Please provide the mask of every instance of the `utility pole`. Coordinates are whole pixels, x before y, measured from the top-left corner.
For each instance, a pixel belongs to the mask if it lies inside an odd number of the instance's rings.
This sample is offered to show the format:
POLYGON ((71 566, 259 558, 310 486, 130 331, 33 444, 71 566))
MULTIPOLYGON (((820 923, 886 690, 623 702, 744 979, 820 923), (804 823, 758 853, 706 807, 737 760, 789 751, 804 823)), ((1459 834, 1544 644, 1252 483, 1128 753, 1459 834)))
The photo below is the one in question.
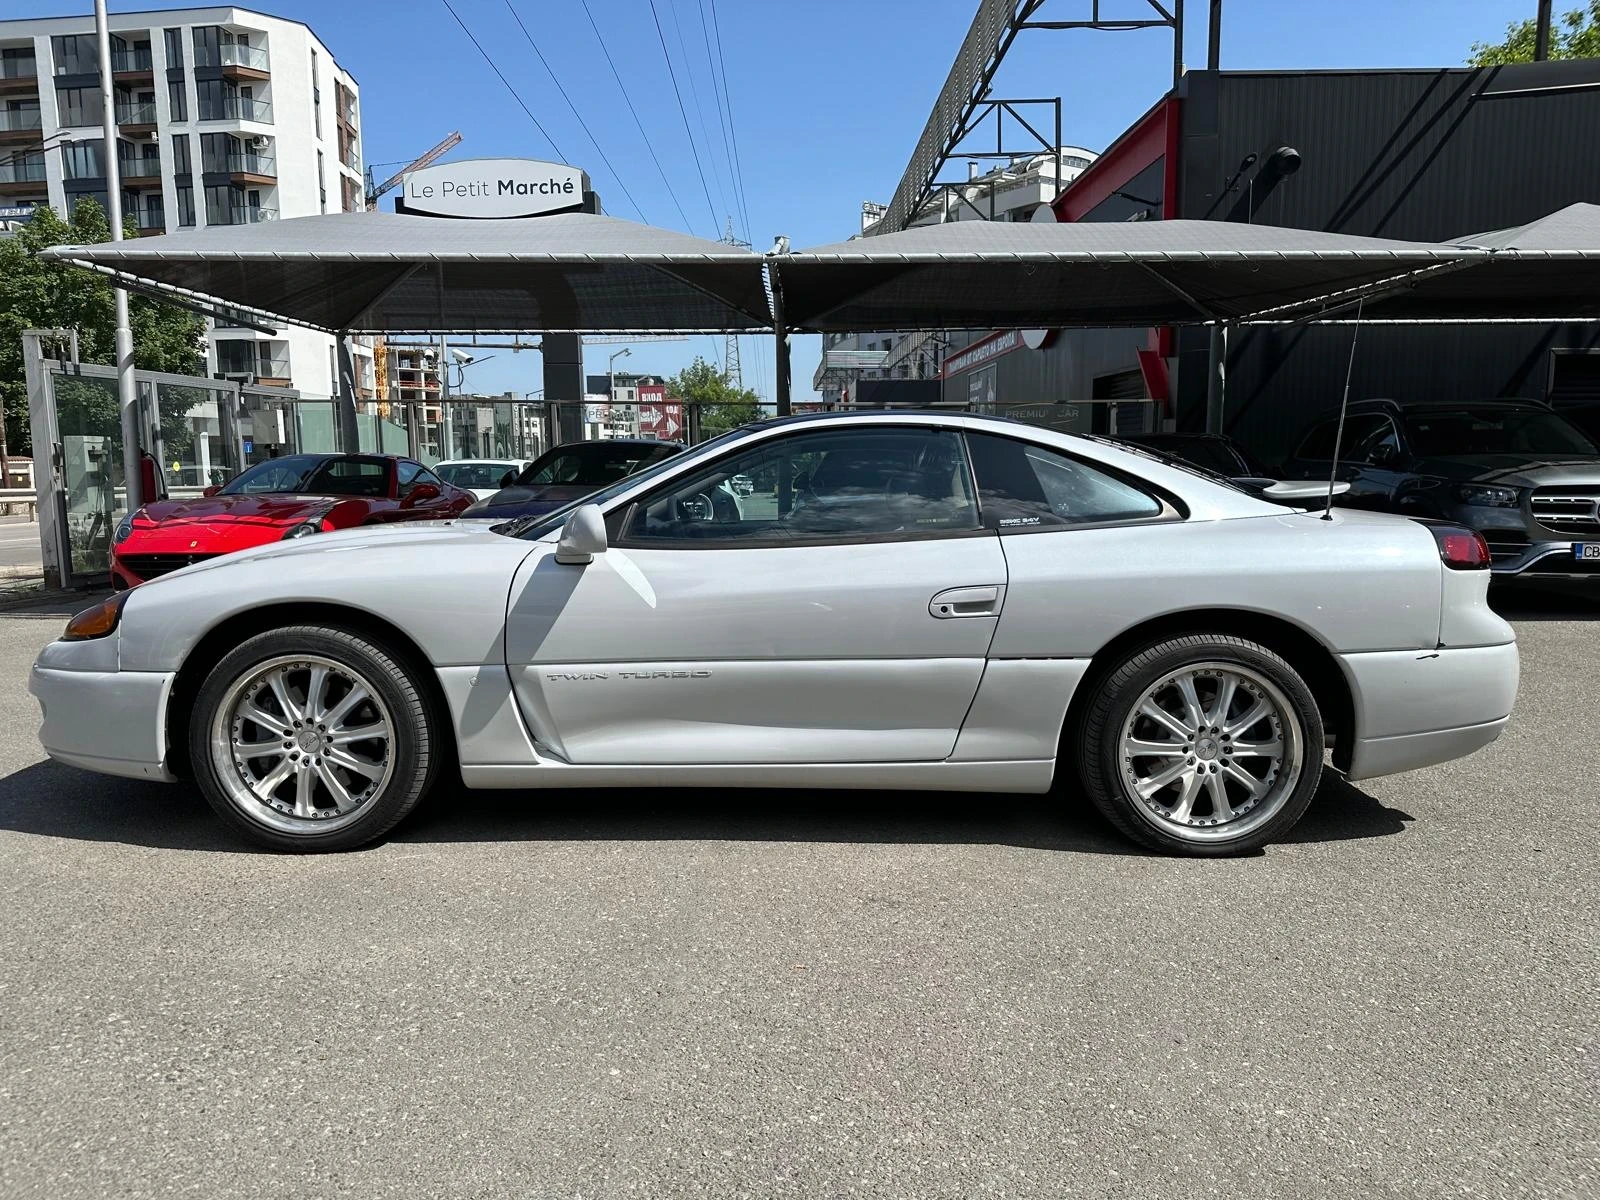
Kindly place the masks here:
POLYGON ((1545 61, 1549 59, 1552 17, 1552 0, 1539 0, 1537 9, 1535 39, 1534 61, 1545 61))
MULTIPOLYGON (((132 339, 127 291, 117 286, 114 290, 116 331, 115 349, 127 511, 131 513, 141 505, 141 472, 132 339)), ((107 212, 112 243, 123 241, 117 118, 115 110, 107 10, 105 0, 95 0, 95 13, 100 90, 103 109, 103 165, 107 187, 107 212)))
MULTIPOLYGON (((728 331, 725 337, 725 349, 723 361, 725 378, 734 389, 742 389, 742 370, 739 338, 736 332, 728 331)), ((752 244, 738 238, 735 232, 731 215, 726 220, 725 236, 720 240, 725 244, 738 248, 750 249, 752 244)))

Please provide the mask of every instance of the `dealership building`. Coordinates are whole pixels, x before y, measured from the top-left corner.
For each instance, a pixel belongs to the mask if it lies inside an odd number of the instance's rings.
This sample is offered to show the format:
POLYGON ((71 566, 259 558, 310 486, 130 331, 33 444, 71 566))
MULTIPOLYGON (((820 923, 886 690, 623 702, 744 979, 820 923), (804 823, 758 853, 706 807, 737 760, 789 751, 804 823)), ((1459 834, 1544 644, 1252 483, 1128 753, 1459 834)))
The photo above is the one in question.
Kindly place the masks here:
MULTIPOLYGON (((1397 239, 1442 241, 1526 223, 1574 202, 1600 199, 1600 59, 1485 68, 1287 72, 1193 71, 1085 169, 1052 206, 1059 221, 1118 221, 1185 218, 1259 223, 1397 239)), ((1063 428, 1125 432, 1170 422, 1183 431, 1205 428, 1211 336, 1199 328, 975 332, 950 336, 942 361, 941 396, 947 403, 998 405, 1063 428)), ((1421 400, 1523 396, 1560 404, 1600 403, 1600 331, 1593 325, 1374 325, 1363 328, 1353 366, 1352 396, 1421 400)), ((1351 326, 1299 324, 1236 329, 1228 342, 1223 429, 1269 459, 1287 452, 1310 418, 1338 404, 1349 359, 1351 326)))

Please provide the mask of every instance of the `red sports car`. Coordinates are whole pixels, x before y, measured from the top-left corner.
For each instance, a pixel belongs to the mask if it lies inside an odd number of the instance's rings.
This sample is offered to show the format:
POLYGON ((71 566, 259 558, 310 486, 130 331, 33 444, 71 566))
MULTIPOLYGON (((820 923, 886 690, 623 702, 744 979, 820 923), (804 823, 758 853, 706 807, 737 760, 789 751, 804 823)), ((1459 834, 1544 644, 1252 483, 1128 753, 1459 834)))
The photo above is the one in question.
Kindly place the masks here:
POLYGON ((113 587, 121 590, 200 561, 243 548, 340 529, 400 521, 447 519, 459 516, 475 499, 472 493, 444 482, 419 462, 393 456, 367 455, 299 454, 270 460, 252 466, 221 487, 209 487, 200 499, 156 501, 123 518, 115 531, 111 572, 113 587))

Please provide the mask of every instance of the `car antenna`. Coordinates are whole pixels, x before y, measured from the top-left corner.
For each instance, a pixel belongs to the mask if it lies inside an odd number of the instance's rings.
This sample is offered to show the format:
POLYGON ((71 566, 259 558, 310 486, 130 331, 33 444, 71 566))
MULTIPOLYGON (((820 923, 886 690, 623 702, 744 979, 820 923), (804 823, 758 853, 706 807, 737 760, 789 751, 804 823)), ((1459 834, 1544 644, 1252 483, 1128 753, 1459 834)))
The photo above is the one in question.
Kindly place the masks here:
POLYGON ((1339 457, 1349 401, 1354 360, 1361 327, 1361 317, 1364 297, 1358 301, 1354 329, 1347 366, 1347 370, 1336 431, 1325 509, 1321 519, 1331 521, 1337 477, 1339 457))

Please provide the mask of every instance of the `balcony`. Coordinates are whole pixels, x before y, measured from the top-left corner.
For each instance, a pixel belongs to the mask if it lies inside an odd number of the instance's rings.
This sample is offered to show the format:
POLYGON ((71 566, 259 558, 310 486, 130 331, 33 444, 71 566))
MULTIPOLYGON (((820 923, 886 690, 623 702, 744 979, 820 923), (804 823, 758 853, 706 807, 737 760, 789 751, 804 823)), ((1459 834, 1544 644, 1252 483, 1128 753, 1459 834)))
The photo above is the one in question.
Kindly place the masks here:
POLYGON ((151 236, 166 233, 164 209, 130 209, 124 216, 135 223, 139 236, 151 236))
POLYGON ((121 101, 116 104, 116 117, 118 126, 125 131, 154 131, 157 123, 157 109, 154 101, 141 102, 121 101))
POLYGON ((202 96, 198 119, 202 121, 225 120, 244 120, 270 124, 272 120, 272 106, 267 102, 239 96, 227 96, 218 101, 207 102, 202 96))
POLYGON ((269 77, 270 68, 269 57, 265 48, 253 46, 243 43, 229 43, 218 46, 218 65, 224 68, 224 78, 264 79, 269 77))
POLYGON ((161 168, 159 154, 136 154, 123 152, 118 155, 119 178, 123 186, 131 188, 152 187, 160 188, 161 182, 161 168))
POLYGON ((0 95, 12 95, 36 92, 38 87, 36 59, 32 57, 0 59, 0 95))
POLYGON ((225 167, 236 183, 273 183, 277 180, 275 156, 251 151, 243 151, 226 155, 225 167))
POLYGON ((339 159, 347 169, 361 174, 361 164, 358 146, 353 142, 346 147, 339 159))
POLYGON ((40 191, 46 179, 46 170, 43 154, 0 159, 0 195, 32 194, 40 191))
POLYGON ((112 64, 114 76, 127 75, 151 75, 153 71, 153 61, 151 49, 147 43, 125 49, 112 51, 112 64))
POLYGON ((41 114, 37 108, 20 111, 0 110, 0 143, 35 142, 40 140, 42 125, 41 114))
POLYGON ((226 210, 207 208, 207 225, 238 225, 255 223, 277 219, 278 211, 274 208, 263 208, 241 205, 235 205, 226 210))

